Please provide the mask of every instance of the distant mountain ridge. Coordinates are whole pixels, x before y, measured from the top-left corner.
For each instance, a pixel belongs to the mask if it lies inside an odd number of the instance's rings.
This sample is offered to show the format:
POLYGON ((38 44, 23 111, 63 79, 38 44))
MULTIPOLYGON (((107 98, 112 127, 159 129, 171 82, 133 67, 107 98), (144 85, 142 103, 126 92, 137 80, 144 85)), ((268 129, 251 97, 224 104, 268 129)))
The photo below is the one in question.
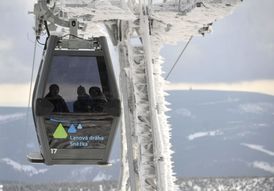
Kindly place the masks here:
MULTIPOLYGON (((172 110, 168 113, 172 127, 172 142, 174 151, 175 171, 178 177, 207 177, 214 176, 218 177, 227 176, 274 176, 274 170, 274 97, 262 94, 241 92, 201 91, 195 90, 187 91, 171 91, 166 100, 171 103, 170 107, 172 110)), ((38 151, 38 145, 34 128, 31 111, 27 116, 27 108, 16 108, 0 107, 0 181, 41 182, 77 182, 111 180, 118 180, 120 168, 120 151, 119 130, 118 128, 117 135, 111 158, 113 166, 109 168, 105 168, 93 166, 48 166, 41 164, 31 164, 26 160, 26 156, 29 152, 38 151)))
POLYGON ((170 108, 173 109, 167 114, 172 117, 170 121, 173 128, 172 135, 172 140, 174 152, 175 170, 178 176, 190 177, 194 177, 198 176, 203 177, 217 176, 218 177, 227 176, 231 177, 236 176, 273 176, 274 172, 274 158, 272 154, 274 151, 274 96, 255 93, 243 92, 211 91, 187 90, 189 91, 172 91, 167 99, 171 104, 170 108))

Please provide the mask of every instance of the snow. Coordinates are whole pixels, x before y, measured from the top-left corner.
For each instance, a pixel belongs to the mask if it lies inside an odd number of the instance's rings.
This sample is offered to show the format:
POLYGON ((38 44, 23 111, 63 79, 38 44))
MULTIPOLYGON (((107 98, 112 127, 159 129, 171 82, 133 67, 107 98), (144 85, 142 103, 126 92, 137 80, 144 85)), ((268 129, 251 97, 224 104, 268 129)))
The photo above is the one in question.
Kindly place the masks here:
POLYGON ((95 182, 106 181, 111 179, 113 177, 111 175, 107 175, 101 172, 99 172, 93 180, 95 182))
POLYGON ((121 162, 121 160, 119 159, 112 159, 108 162, 112 164, 113 164, 121 162))
POLYGON ((259 151, 271 156, 274 156, 274 152, 266 149, 265 150, 264 146, 260 145, 250 144, 245 143, 241 143, 241 145, 257 151, 259 151))
POLYGON ((0 124, 4 124, 9 122, 21 119, 25 117, 26 117, 26 113, 13 113, 15 114, 0 115, 0 124))
POLYGON ((179 108, 181 109, 178 109, 175 111, 177 115, 178 114, 184 117, 193 119, 197 117, 188 109, 184 108, 179 108))
POLYGON ((210 191, 255 191, 253 190, 260 191, 273 191, 274 189, 274 177, 247 177, 237 178, 239 177, 231 178, 224 178, 212 177, 210 178, 188 178, 179 180, 178 182, 180 186, 180 190, 188 190, 194 191, 192 190, 210 191))
POLYGON ((261 161, 256 161, 252 163, 252 165, 254 168, 258 168, 271 173, 274 174, 274 165, 270 165, 269 163, 261 161))
POLYGON ((48 169, 37 169, 34 167, 30 165, 23 165, 17 162, 12 160, 12 159, 7 158, 3 158, 2 160, 1 158, 1 161, 12 167, 14 170, 25 173, 26 174, 31 177, 35 175, 42 174, 48 171, 48 169))
POLYGON ((69 18, 74 17, 85 17, 89 14, 92 19, 92 21, 85 21, 89 24, 92 22, 98 22, 102 21, 118 19, 119 20, 132 20, 136 19, 135 15, 128 9, 123 9, 119 7, 112 4, 111 1, 107 0, 98 0, 94 1, 86 0, 82 0, 82 3, 76 0, 72 1, 64 0, 58 2, 58 7, 61 7, 62 12, 67 12, 69 18), (70 4, 85 4, 88 6, 84 7, 77 7, 67 6, 70 4))
POLYGON ((88 166, 86 167, 74 169, 71 173, 71 177, 76 180, 81 181, 86 181, 90 180, 90 176, 94 173, 94 167, 92 166, 88 166))
MULTIPOLYGON (((211 23, 231 13, 232 11, 241 0, 204 0, 203 2, 205 6, 196 7, 197 0, 186 1, 182 1, 180 11, 178 8, 178 1, 174 0, 167 0, 165 4, 163 1, 153 1, 152 12, 153 25, 152 28, 152 43, 154 51, 153 52, 154 56, 158 58, 159 54, 159 49, 163 43, 168 43, 173 44, 179 41, 187 41, 190 36, 194 36, 201 35, 201 33, 205 33, 211 32, 212 28, 211 23), (208 30, 201 32, 204 27, 208 28, 208 30)), ((102 24, 115 19, 132 21, 137 19, 137 16, 131 11, 129 7, 125 6, 122 9, 119 1, 111 0, 98 0, 94 1, 90 0, 81 0, 80 2, 76 0, 61 0, 56 2, 56 7, 68 16, 63 19, 77 18, 82 22, 87 24, 86 32, 79 31, 79 35, 83 35, 87 38, 93 36, 97 36, 104 35, 101 31, 102 24), (86 6, 78 6, 82 4, 86 6), (73 5, 79 5, 74 7, 73 5)), ((136 7, 132 8, 136 11, 138 10, 138 3, 136 3, 136 7)))
MULTIPOLYGON (((200 29, 204 27, 208 27, 208 31, 203 32, 206 33, 211 32, 211 24, 216 21, 231 13, 231 12, 238 4, 241 0, 222 0, 218 1, 210 0, 202 1, 206 6, 196 7, 196 0, 188 1, 183 3, 181 7, 181 11, 178 11, 178 5, 174 4, 172 0, 169 0, 167 4, 155 5, 153 8, 154 11, 152 17, 154 18, 153 31, 153 44, 155 45, 155 49, 161 47, 163 43, 175 44, 179 41, 186 41, 192 36, 201 35, 200 29), (230 4, 232 6, 226 6, 226 4, 230 4)), ((157 54, 157 52, 154 53, 157 54)))
POLYGON ((264 112, 264 108, 259 105, 260 104, 254 104, 250 103, 248 104, 242 104, 239 106, 240 110, 240 111, 248 113, 259 114, 263 113, 264 112))
POLYGON ((214 130, 216 131, 201 132, 197 132, 193 134, 191 134, 188 136, 188 140, 192 141, 196 139, 204 137, 213 136, 223 135, 223 132, 219 130, 214 130))
POLYGON ((200 186, 196 185, 194 187, 193 185, 193 190, 196 191, 201 191, 202 189, 200 186))
POLYGON ((257 103, 247 103, 239 105, 239 109, 242 113, 243 112, 254 114, 261 114, 266 113, 270 110, 273 110, 274 106, 274 104, 272 103, 259 102, 257 103))
POLYGON ((203 103, 200 105, 212 105, 219 104, 230 103, 234 103, 239 102, 239 99, 237 98, 233 98, 229 97, 223 100, 219 100, 208 102, 203 103))

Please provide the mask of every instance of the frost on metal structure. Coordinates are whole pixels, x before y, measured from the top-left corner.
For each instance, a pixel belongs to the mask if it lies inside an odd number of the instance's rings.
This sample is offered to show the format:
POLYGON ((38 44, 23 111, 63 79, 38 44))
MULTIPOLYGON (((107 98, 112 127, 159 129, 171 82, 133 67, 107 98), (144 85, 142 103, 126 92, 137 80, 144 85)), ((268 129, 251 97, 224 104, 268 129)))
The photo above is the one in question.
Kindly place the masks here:
MULTIPOLYGON (((149 2, 153 2, 149 8, 153 25, 152 31, 153 31, 152 37, 157 44, 164 42, 171 43, 175 43, 179 41, 186 40, 190 36, 210 32, 212 23, 230 13, 241 0, 146 0, 149 2)), ((90 36, 98 34, 101 34, 101 23, 110 23, 118 20, 127 21, 133 21, 139 18, 139 0, 51 0, 50 7, 54 14, 60 18, 63 19, 77 18, 79 21, 87 24, 85 30, 80 31, 80 35, 90 36)))
MULTIPOLYGON (((163 84, 166 83, 162 76, 163 72, 161 66, 164 61, 159 55, 160 49, 164 43, 175 43, 179 41, 186 41, 190 36, 203 35, 211 31, 211 27, 216 20, 230 13, 233 8, 241 1, 238 0, 128 0, 52 0, 49 6, 51 11, 55 16, 64 20, 77 19, 81 25, 78 35, 87 39, 93 36, 107 35, 107 32, 114 42, 118 43, 118 47, 120 60, 120 91, 122 95, 124 114, 124 124, 121 130, 123 144, 122 155, 122 176, 120 184, 120 190, 136 190, 149 191, 157 190, 162 191, 177 190, 175 183, 175 175, 173 171, 172 155, 170 139, 171 139, 171 129, 165 113, 168 109, 165 97, 167 94, 163 89, 163 84)), ((60 35, 68 34, 68 30, 62 27, 55 26, 54 21, 48 20, 50 22, 50 30, 56 32, 60 35)), ((45 18, 38 17, 38 21, 45 18)))
MULTIPOLYGON (((165 96, 169 94, 163 90, 163 86, 166 82, 163 78, 163 72, 161 66, 164 61, 159 55, 160 49, 164 43, 176 44, 179 41, 187 41, 192 36, 202 36, 212 31, 212 26, 215 21, 229 14, 238 4, 241 0, 203 0, 205 1, 197 0, 170 0, 163 3, 153 5, 151 10, 152 14, 151 39, 152 48, 154 63, 154 70, 155 86, 158 103, 159 120, 160 128, 161 129, 164 143, 164 148, 163 148, 168 164, 166 162, 168 174, 173 174, 171 157, 172 153, 170 141, 170 126, 168 123, 168 118, 165 114, 168 109, 168 104, 165 100, 165 96)), ((169 176, 169 182, 173 181, 175 177, 169 176)))
MULTIPOLYGON (((132 114, 134 122, 131 132, 131 143, 133 150, 133 160, 136 161, 133 171, 138 170, 139 174, 135 174, 135 185, 137 190, 176 190, 177 188, 174 183, 175 177, 172 168, 173 164, 171 159, 170 128, 165 113, 168 109, 165 99, 166 94, 163 89, 163 85, 165 81, 162 76, 162 72, 161 65, 163 61, 159 56, 160 49, 163 43, 174 43, 186 40, 191 36, 200 35, 204 35, 211 31, 211 27, 214 21, 221 18, 230 13, 240 0, 214 1, 205 1, 190 0, 186 1, 165 1, 153 4, 148 11, 150 12, 149 22, 151 36, 147 39, 143 33, 145 27, 135 22, 132 26, 128 26, 127 29, 136 28, 136 32, 142 40, 142 45, 139 47, 133 47, 130 42, 124 42, 123 46, 127 48, 125 52, 121 57, 126 57, 129 64, 125 69, 128 80, 123 80, 123 83, 127 82, 128 88, 124 91, 132 92, 134 103, 131 108, 134 108, 132 114), (157 112, 156 116, 158 123, 156 126, 152 123, 151 110, 153 107, 157 112), (156 103, 151 108, 151 98, 148 97, 152 91, 148 89, 153 87, 156 103), (151 47, 150 52, 146 51, 147 47, 145 43, 146 40, 150 41, 151 47), (151 150, 146 153, 137 153, 148 148, 151 150), (148 63, 152 66, 151 73, 148 69, 148 63), (150 73, 153 77, 153 81, 149 80, 150 73), (147 162, 146 156, 152 156, 147 162), (145 60, 150 56, 151 62, 145 60), (147 169, 144 174, 141 168, 147 169), (146 161, 147 167, 141 162, 146 161)), ((134 1, 130 6, 134 10, 138 10, 138 2, 134 1), (134 8, 132 4, 137 6, 134 8)), ((139 16, 139 23, 143 19, 139 16)), ((133 38, 132 33, 129 38, 133 38)), ((133 100, 129 98, 129 103, 133 100)))
POLYGON ((174 44, 180 41, 187 41, 191 36, 204 35, 212 31, 212 26, 214 22, 218 20, 231 13, 233 10, 242 0, 166 0, 166 3, 154 4, 152 8, 152 17, 153 21, 152 36, 152 43, 156 49, 156 52, 158 52, 158 47, 161 47, 163 42, 168 43, 174 44))

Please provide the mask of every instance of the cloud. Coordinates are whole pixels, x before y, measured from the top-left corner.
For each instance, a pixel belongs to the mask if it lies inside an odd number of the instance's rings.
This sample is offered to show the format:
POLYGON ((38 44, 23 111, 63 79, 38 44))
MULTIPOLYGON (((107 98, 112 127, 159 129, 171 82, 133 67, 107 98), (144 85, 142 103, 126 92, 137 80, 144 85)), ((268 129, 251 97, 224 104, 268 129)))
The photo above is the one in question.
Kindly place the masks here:
POLYGON ((4 39, 2 36, 0 39, 0 53, 2 52, 3 54, 3 52, 11 50, 14 46, 14 42, 10 39, 4 39))
POLYGON ((28 102, 29 90, 29 84, 0 84, 1 93, 0 94, 0 106, 27 106, 28 102))
POLYGON ((3 158, 2 161, 3 162, 10 166, 15 170, 19 172, 22 172, 26 174, 31 177, 35 175, 42 174, 43 174, 49 170, 47 169, 37 169, 34 167, 30 165, 23 165, 8 158, 3 158))
MULTIPOLYGON (((1 8, 2 6, 2 10, 4 10, 4 8, 9 8, 13 7, 17 8, 21 7, 24 11, 24 9, 32 8, 34 4, 37 1, 35 0, 15 0, 11 1, 1 1, 0 4, 1 8)), ((5 11, 8 12, 8 11, 9 10, 5 11)))
MULTIPOLYGON (((31 72, 33 49, 34 44, 28 40, 28 35, 31 36, 30 38, 34 39, 34 32, 32 28, 34 25, 34 15, 28 15, 28 11, 33 10, 33 0, 14 0, 12 1, 0 1, 0 7, 1 25, 6 27, 2 27, 0 31, 0 84, 7 83, 24 83, 29 81, 31 72)), ((41 51, 39 48, 37 51, 37 55, 41 55, 41 51)))

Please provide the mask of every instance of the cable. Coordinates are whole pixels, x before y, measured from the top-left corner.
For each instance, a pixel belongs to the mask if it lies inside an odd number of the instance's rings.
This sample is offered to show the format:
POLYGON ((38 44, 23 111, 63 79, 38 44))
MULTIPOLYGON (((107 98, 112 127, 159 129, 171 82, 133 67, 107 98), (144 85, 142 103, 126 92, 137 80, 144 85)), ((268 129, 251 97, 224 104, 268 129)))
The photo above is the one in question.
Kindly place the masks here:
POLYGON ((184 52, 188 46, 190 42, 191 41, 193 36, 191 36, 184 48, 178 57, 176 61, 169 72, 165 78, 166 81, 173 70, 180 59, 184 52))
MULTIPOLYGON (((33 44, 35 43, 35 39, 34 41, 30 39, 29 34, 28 32, 27 35, 27 40, 33 44)), ((38 48, 41 48, 41 46, 38 46, 38 48)), ((38 44, 39 44, 39 43, 38 42, 38 44)), ((41 44, 42 46, 42 43, 41 44)))
POLYGON ((41 43, 37 38, 36 41, 36 42, 41 45, 44 46, 46 44, 41 43))
POLYGON ((50 32, 48 26, 46 19, 44 22, 45 27, 48 37, 50 36, 50 32))
POLYGON ((31 105, 31 98, 32 90, 32 86, 34 71, 35 61, 36 57, 37 41, 35 41, 34 45, 33 60, 32 66, 31 77, 30 85, 29 90, 28 106, 27 109, 27 117, 26 121, 27 120, 26 122, 28 127, 29 110, 31 105))

